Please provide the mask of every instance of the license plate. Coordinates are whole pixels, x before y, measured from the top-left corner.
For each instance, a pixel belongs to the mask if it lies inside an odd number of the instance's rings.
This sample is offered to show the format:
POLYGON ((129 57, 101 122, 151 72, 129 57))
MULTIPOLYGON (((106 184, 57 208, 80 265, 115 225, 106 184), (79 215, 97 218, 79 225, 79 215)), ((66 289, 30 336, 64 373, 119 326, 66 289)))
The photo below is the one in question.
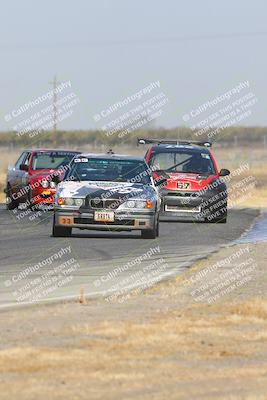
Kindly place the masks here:
POLYGON ((51 193, 51 191, 49 190, 45 190, 41 193, 44 195, 50 195, 51 193))
POLYGON ((94 219, 95 221, 104 222, 114 222, 114 212, 100 211, 96 211, 94 215, 94 219))
POLYGON ((70 225, 74 224, 74 218, 72 217, 65 217, 61 216, 60 218, 59 216, 59 224, 64 225, 70 225))

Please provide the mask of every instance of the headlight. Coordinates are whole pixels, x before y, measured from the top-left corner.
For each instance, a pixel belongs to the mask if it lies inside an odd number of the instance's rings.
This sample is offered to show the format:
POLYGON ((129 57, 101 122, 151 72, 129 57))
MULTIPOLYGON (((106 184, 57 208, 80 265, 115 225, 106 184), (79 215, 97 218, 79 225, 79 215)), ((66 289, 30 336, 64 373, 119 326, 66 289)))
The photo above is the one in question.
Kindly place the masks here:
POLYGON ((57 187, 56 186, 56 183, 53 181, 50 182, 50 187, 53 188, 57 187))
POLYGON ((136 208, 145 208, 146 204, 146 201, 142 200, 137 200, 136 203, 136 208))
POLYGON ((73 206, 77 206, 79 207, 83 205, 84 201, 82 198, 69 198, 59 197, 57 201, 58 204, 60 205, 73 206))
POLYGON ((71 206, 74 205, 74 199, 72 198, 65 198, 65 205, 71 206))
POLYGON ((127 208, 135 208, 136 206, 136 202, 134 200, 130 200, 126 202, 125 205, 127 208))
POLYGON ((82 206, 84 202, 82 198, 76 198, 75 200, 74 198, 75 205, 80 207, 81 206, 82 206))
POLYGON ((123 208, 127 208, 148 209, 152 209, 154 206, 153 201, 149 199, 147 200, 129 200, 122 204, 121 207, 123 208))
POLYGON ((44 179, 44 181, 43 179, 40 183, 43 188, 48 188, 49 186, 49 182, 48 181, 44 179))

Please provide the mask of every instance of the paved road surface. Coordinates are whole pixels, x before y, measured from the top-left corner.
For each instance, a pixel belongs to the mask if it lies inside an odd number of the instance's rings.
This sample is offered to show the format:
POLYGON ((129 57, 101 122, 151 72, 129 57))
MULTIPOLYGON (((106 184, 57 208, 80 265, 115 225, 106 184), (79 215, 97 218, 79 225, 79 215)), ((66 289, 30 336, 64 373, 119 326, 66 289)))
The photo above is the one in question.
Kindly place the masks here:
POLYGON ((160 227, 160 237, 155 240, 143 240, 138 233, 103 232, 74 230, 72 238, 51 238, 52 212, 33 213, 27 210, 7 211, 1 205, 0 214, 1 233, 0 238, 1 265, 0 270, 0 307, 31 302, 38 300, 48 300, 78 296, 82 289, 87 294, 94 296, 102 294, 106 297, 116 294, 120 294, 121 302, 128 289, 152 284, 154 280, 166 278, 171 275, 180 273, 197 259, 204 257, 220 247, 240 237, 243 232, 250 227, 258 213, 256 210, 245 209, 241 210, 231 210, 227 224, 212 224, 181 222, 161 222, 160 227))

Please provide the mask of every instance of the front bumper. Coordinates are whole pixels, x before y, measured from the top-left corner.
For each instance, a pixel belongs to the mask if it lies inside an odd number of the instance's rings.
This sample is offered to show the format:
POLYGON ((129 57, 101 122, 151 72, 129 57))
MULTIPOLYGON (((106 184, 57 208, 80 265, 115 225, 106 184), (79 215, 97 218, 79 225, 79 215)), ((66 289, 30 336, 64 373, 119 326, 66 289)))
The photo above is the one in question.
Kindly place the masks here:
MULTIPOLYGON (((73 228, 95 230, 109 230, 125 231, 138 230, 149 230, 153 229, 155 222, 156 215, 154 211, 147 211, 143 212, 137 211, 114 211, 114 221, 110 222, 95 221, 95 212, 99 210, 94 211, 88 210, 89 211, 70 210, 55 208, 55 226, 63 226, 73 228)), ((99 211, 103 212, 103 208, 99 211)))
POLYGON ((197 192, 181 191, 170 191, 162 191, 162 201, 160 214, 161 220, 175 219, 200 221, 211 220, 215 218, 219 218, 226 210, 227 206, 227 195, 225 194, 221 195, 220 193, 213 191, 200 196, 197 192))
POLYGON ((49 189, 41 188, 42 187, 35 189, 32 193, 31 203, 34 205, 37 204, 53 204, 55 203, 55 199, 56 189, 49 189))

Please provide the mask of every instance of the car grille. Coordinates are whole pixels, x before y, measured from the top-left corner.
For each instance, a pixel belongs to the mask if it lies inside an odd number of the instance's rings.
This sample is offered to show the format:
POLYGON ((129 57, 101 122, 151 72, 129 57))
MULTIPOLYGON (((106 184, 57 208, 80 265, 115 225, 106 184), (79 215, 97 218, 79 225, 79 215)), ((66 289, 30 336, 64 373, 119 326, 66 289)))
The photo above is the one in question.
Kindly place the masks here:
POLYGON ((118 208, 123 202, 123 200, 117 199, 88 199, 87 204, 88 206, 89 204, 91 208, 96 209, 109 209, 114 210, 118 208))
POLYGON ((180 197, 198 197, 198 193, 196 192, 177 192, 171 191, 166 193, 167 196, 180 197))

